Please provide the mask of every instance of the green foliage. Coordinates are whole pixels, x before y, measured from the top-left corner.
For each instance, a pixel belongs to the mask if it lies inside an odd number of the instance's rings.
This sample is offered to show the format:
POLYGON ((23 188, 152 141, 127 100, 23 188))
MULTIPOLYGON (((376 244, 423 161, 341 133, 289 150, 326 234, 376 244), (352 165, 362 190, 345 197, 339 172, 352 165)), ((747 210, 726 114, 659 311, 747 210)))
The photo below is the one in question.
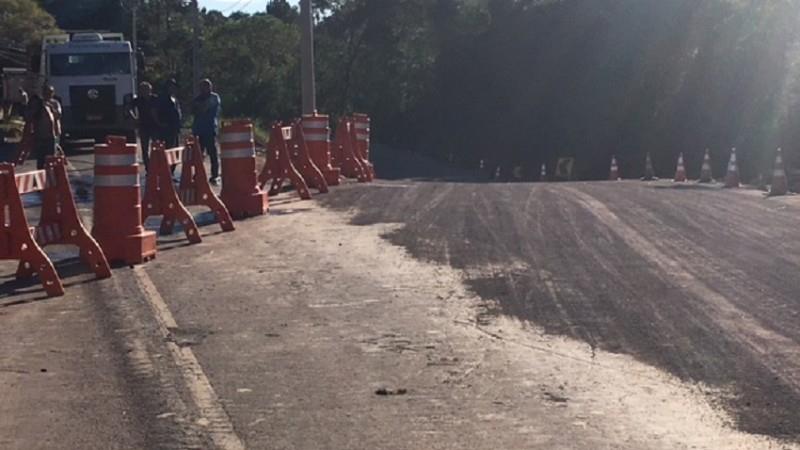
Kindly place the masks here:
POLYGON ((299 19, 299 11, 286 0, 270 0, 267 4, 266 10, 268 14, 288 24, 294 24, 299 19))
POLYGON ((223 98, 225 115, 254 117, 264 122, 296 116, 299 112, 299 63, 297 53, 299 42, 299 33, 296 27, 285 23, 270 15, 257 14, 252 16, 243 15, 208 31, 204 45, 204 59, 208 77, 214 81, 216 88, 223 98))
POLYGON ((34 47, 40 43, 43 35, 52 33, 57 31, 56 23, 53 17, 41 8, 35 0, 0 0, 0 46, 16 47, 22 49, 34 47))
POLYGON ((787 78, 797 61, 798 32, 794 26, 799 18, 797 2, 654 0, 576 0, 557 2, 491 2, 491 26, 476 39, 461 40, 439 57, 440 83, 425 111, 439 110, 445 139, 434 141, 442 152, 453 151, 472 161, 489 155, 499 164, 523 164, 533 168, 542 162, 552 163, 560 156, 576 156, 582 176, 604 176, 611 153, 621 157, 623 173, 640 174, 646 150, 652 152, 656 165, 667 173, 673 168, 678 151, 687 154, 691 167, 698 166, 704 148, 715 149, 717 172, 722 174, 729 147, 737 146, 747 176, 769 166, 764 157, 780 144, 796 153, 797 143, 785 138, 795 128, 791 104, 785 94, 797 90, 797 83, 787 78))
POLYGON ((317 35, 318 73, 321 109, 334 112, 368 111, 378 122, 391 123, 393 136, 386 134, 385 138, 395 138, 403 135, 413 121, 415 110, 433 85, 441 30, 436 25, 436 7, 443 3, 456 4, 452 1, 406 0, 353 0, 344 2, 319 24, 317 35))
MULTIPOLYGON (((443 157, 450 154, 472 168, 483 158, 490 164, 537 166, 564 156, 576 156, 580 176, 604 177, 611 153, 619 156, 623 173, 640 173, 645 151, 652 153, 657 170, 671 171, 678 151, 686 153, 690 169, 698 165, 704 148, 713 148, 718 173, 722 172, 729 147, 737 146, 745 178, 769 168, 772 150, 781 144, 789 160, 800 155, 800 36, 800 1, 788 0, 314 0, 316 25, 316 67, 319 110, 334 115, 357 111, 371 114, 377 140, 418 148, 443 157)), ((225 116, 251 116, 266 122, 299 114, 298 10, 284 0, 270 0, 265 14, 202 12, 201 66, 223 96, 225 116)), ((193 16, 188 0, 142 0, 139 28, 140 46, 145 58, 144 76, 153 81, 176 76, 187 101, 191 93, 193 16)), ((65 27, 109 28, 130 33, 129 16, 120 12, 118 0, 41 0, 65 27)))
POLYGON ((122 5, 119 0, 39 0, 45 9, 57 18, 58 25, 64 30, 85 30, 89 29, 111 31, 121 31, 125 22, 122 5))
POLYGON ((140 9, 139 48, 144 57, 143 78, 153 82, 158 88, 166 79, 175 78, 178 82, 183 97, 188 98, 193 91, 192 81, 192 43, 193 35, 192 12, 191 8, 181 0, 150 0, 140 9))

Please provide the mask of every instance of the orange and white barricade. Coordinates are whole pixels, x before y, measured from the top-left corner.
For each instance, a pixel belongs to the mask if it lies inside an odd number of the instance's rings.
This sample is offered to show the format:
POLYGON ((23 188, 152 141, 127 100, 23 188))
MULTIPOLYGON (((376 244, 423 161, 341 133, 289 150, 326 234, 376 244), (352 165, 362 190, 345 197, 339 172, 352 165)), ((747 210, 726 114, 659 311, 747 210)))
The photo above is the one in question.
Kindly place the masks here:
POLYGON ((33 228, 29 227, 23 206, 21 195, 41 190, 46 184, 46 176, 45 171, 37 171, 15 176, 13 164, 3 163, 0 167, 0 215, 2 215, 0 239, 0 260, 19 260, 19 265, 16 276, 20 278, 29 270, 37 273, 48 296, 60 296, 64 294, 63 285, 51 261, 36 241, 33 228))
POLYGON ((294 167, 296 168, 308 185, 317 189, 319 193, 328 193, 328 186, 326 180, 321 170, 315 164, 310 156, 309 149, 306 142, 303 126, 301 120, 297 120, 293 123, 292 130, 292 138, 287 142, 294 167))
POLYGON ((72 194, 67 176, 65 159, 59 157, 48 157, 44 170, 15 174, 12 164, 0 164, 0 177, 2 210, 2 236, 0 246, 0 259, 8 259, 19 260, 16 278, 27 278, 38 274, 48 295, 53 296, 63 295, 64 291, 59 277, 52 263, 42 249, 46 246, 55 244, 76 245, 79 249, 80 260, 89 265, 98 278, 107 278, 111 276, 110 268, 101 248, 82 225, 72 194), (30 227, 25 216, 21 196, 33 192, 42 192, 42 205, 39 223, 36 227, 30 227))
POLYGON ((732 148, 732 149, 725 178, 725 188, 740 188, 740 180, 737 159, 736 152, 736 148, 732 148))
POLYGON ((265 214, 269 209, 268 196, 259 185, 256 173, 255 145, 252 124, 248 119, 224 124, 221 135, 222 182, 221 198, 231 215, 237 219, 241 219, 265 214))
POLYGON ((165 235, 173 233, 175 222, 181 223, 187 239, 191 243, 198 243, 202 241, 198 228, 192 215, 181 201, 173 182, 171 167, 181 162, 183 158, 183 147, 165 149, 162 142, 156 141, 152 145, 143 204, 142 224, 149 216, 163 216, 160 227, 159 234, 165 235))
POLYGON ((337 156, 335 159, 339 166, 342 175, 348 178, 355 178, 360 182, 365 182, 369 181, 368 173, 361 160, 360 156, 358 155, 354 138, 355 134, 355 130, 353 122, 346 117, 341 117, 338 123, 332 148, 332 153, 337 156))
POLYGON ((226 232, 235 230, 230 213, 223 203, 211 189, 203 161, 203 154, 196 138, 187 138, 183 150, 183 154, 180 183, 178 189, 181 202, 186 206, 200 205, 208 207, 214 215, 222 230, 226 232))
POLYGON ((269 195, 275 195, 280 192, 281 187, 285 181, 289 180, 302 199, 306 200, 311 198, 311 196, 306 182, 294 165, 289 151, 288 144, 292 139, 294 128, 282 126, 277 122, 272 125, 270 132, 270 137, 265 164, 258 178, 258 182, 262 188, 271 180, 271 185, 269 191, 269 195))
POLYGON ((706 148, 703 160, 700 177, 698 181, 700 183, 710 183, 714 182, 710 154, 710 150, 706 148))
POLYGON ((329 115, 313 114, 312 115, 302 115, 302 131, 311 159, 323 174, 328 185, 333 186, 338 185, 340 181, 340 170, 332 166, 331 160, 329 115))
POLYGON ((137 145, 127 143, 125 137, 117 136, 108 136, 105 144, 96 144, 95 149, 94 192, 94 209, 92 234, 98 242, 110 263, 119 262, 131 265, 142 263, 156 256, 156 237, 154 232, 145 230, 142 225, 142 207, 139 177, 139 166, 137 160, 137 145))
POLYGON ((370 124, 370 119, 366 114, 354 113, 352 119, 354 126, 355 146, 357 155, 361 158, 362 166, 365 169, 368 180, 371 181, 375 179, 375 172, 374 167, 370 160, 370 135, 371 131, 370 124))
POLYGON ((652 159, 649 152, 646 155, 645 168, 645 172, 643 178, 642 176, 642 181, 652 181, 657 180, 655 173, 653 164, 652 159))
POLYGON ((616 158, 612 155, 611 163, 610 167, 609 176, 609 180, 612 181, 617 181, 621 180, 618 164, 616 158))
POLYGON ((685 165, 683 155, 683 153, 680 153, 677 161, 676 172, 673 181, 676 182, 687 182, 687 177, 685 165))
POLYGON ((777 148, 776 157, 773 169, 773 176, 772 183, 769 190, 769 196, 779 196, 788 194, 789 192, 787 175, 785 169, 782 153, 782 148, 777 148))

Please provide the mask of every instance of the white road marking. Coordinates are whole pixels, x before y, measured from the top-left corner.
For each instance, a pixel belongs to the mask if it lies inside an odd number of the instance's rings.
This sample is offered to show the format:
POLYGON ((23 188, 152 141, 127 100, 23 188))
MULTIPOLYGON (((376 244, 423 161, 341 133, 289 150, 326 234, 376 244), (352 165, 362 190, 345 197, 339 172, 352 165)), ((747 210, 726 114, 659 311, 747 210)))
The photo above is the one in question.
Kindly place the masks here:
POLYGON ((164 300, 142 266, 136 266, 133 270, 145 298, 152 309, 158 323, 159 331, 166 340, 166 344, 175 363, 179 368, 193 400, 203 416, 199 421, 208 425, 209 433, 214 444, 221 450, 244 450, 246 447, 236 433, 229 416, 222 406, 215 392, 196 357, 190 347, 181 347, 168 339, 170 335, 169 328, 177 328, 177 323, 164 300))

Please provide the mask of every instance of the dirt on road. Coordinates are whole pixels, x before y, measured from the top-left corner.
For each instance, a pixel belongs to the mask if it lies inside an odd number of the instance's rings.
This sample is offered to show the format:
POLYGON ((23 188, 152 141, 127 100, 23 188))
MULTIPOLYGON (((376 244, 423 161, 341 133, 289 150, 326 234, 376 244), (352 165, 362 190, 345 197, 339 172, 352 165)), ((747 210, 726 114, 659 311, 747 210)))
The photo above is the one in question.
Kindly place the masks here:
POLYGON ((472 292, 487 300, 496 300, 501 314, 541 329, 549 335, 577 338, 592 350, 630 356, 664 370, 684 382, 696 384, 711 402, 730 414, 737 429, 796 441, 800 436, 800 284, 800 207, 795 200, 768 200, 756 193, 686 185, 677 187, 664 183, 489 184, 398 181, 345 190, 323 200, 325 205, 355 214, 353 224, 399 223, 403 226, 385 236, 389 241, 402 246, 418 258, 454 267, 463 273, 472 292))
MULTIPOLYGON (((0 300, 0 445, 8 449, 136 448, 161 449, 586 449, 798 449, 799 423, 793 408, 798 398, 798 280, 795 275, 800 259, 795 201, 767 201, 749 193, 637 183, 503 184, 398 180, 342 186, 312 202, 299 202, 292 193, 273 198, 270 216, 238 222, 235 233, 220 233, 215 225, 202 227, 202 244, 186 245, 180 236, 161 238, 158 259, 138 268, 117 268, 112 279, 99 282, 69 275, 67 297, 47 300, 7 279, 0 300)), ((3 273, 13 273, 14 265, 3 263, 3 273)))

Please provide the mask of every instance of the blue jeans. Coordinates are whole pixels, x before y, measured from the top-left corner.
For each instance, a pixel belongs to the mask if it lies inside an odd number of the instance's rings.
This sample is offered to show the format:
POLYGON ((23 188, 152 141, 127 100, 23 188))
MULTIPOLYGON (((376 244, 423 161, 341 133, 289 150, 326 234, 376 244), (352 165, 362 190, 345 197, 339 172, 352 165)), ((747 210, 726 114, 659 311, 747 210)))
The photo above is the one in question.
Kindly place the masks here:
POLYGON ((211 164, 211 178, 215 178, 219 177, 219 165, 218 150, 216 142, 216 135, 200 135, 198 138, 199 144, 203 152, 208 153, 211 164))

